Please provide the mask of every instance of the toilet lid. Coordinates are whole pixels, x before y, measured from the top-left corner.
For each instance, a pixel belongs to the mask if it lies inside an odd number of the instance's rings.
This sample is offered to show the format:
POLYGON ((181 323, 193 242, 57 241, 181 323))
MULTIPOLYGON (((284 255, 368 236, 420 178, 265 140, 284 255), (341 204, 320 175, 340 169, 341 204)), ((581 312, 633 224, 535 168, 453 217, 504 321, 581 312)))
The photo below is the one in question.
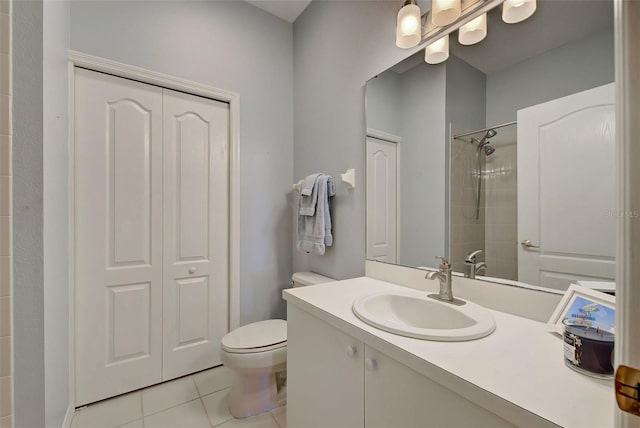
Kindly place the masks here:
POLYGON ((232 331, 224 336, 221 341, 223 349, 230 352, 240 352, 243 350, 253 350, 254 352, 259 348, 275 348, 286 345, 287 337, 287 324, 286 320, 275 319, 269 320, 261 321, 243 326, 232 331))

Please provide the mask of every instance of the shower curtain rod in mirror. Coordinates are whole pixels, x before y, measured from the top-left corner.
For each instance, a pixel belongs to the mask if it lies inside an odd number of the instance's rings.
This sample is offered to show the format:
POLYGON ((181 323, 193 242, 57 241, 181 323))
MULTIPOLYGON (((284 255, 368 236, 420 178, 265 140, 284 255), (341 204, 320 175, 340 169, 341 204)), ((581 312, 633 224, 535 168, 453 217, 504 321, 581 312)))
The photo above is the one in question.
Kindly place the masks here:
POLYGON ((462 134, 456 135, 452 138, 456 139, 467 136, 479 133, 485 132, 492 129, 497 129, 508 126, 512 125, 517 124, 517 121, 514 121, 506 123, 499 125, 493 126, 482 129, 469 132, 462 134))

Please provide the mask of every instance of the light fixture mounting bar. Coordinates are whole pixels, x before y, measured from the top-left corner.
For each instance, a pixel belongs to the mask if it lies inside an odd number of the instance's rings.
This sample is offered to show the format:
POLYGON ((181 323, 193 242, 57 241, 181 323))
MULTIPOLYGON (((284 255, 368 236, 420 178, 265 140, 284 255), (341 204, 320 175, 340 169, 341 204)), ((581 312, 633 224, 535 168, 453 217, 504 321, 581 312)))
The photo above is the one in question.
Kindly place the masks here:
POLYGON ((462 0, 461 5, 462 12, 460 17, 454 22, 446 26, 439 27, 433 24, 431 18, 431 11, 427 11, 421 18, 422 28, 422 35, 419 45, 429 44, 452 32, 457 30, 461 26, 501 4, 505 1, 503 0, 462 0))

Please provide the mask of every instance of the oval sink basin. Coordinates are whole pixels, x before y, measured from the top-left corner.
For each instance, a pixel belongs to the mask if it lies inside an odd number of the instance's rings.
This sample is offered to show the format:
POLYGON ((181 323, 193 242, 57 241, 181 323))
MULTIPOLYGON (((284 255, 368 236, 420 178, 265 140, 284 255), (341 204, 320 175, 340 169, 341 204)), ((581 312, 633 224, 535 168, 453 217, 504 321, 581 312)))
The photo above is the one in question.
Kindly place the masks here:
POLYGON ((353 303, 353 311, 356 316, 366 323, 382 330, 396 334, 421 339, 439 341, 464 341, 476 339, 489 335, 495 330, 495 320, 493 316, 487 309, 468 301, 463 306, 457 306, 427 297, 427 293, 415 290, 381 292, 360 297, 353 303))

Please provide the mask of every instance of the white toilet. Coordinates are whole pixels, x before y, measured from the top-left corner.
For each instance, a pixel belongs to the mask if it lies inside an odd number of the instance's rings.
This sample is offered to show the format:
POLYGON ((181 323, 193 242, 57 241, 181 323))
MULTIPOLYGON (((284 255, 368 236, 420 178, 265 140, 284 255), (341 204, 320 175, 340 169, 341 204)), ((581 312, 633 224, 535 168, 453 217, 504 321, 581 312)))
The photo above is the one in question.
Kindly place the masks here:
MULTIPOLYGON (((222 342, 221 359, 223 364, 234 372, 234 379, 228 399, 229 408, 232 415, 236 418, 244 418, 267 412, 283 404, 285 400, 285 396, 283 388, 286 377, 286 355, 287 339, 286 320, 272 319, 246 325, 232 331, 223 337, 222 342)), ((335 281, 336 280, 311 272, 297 272, 292 275, 293 287, 311 285, 335 281)))

